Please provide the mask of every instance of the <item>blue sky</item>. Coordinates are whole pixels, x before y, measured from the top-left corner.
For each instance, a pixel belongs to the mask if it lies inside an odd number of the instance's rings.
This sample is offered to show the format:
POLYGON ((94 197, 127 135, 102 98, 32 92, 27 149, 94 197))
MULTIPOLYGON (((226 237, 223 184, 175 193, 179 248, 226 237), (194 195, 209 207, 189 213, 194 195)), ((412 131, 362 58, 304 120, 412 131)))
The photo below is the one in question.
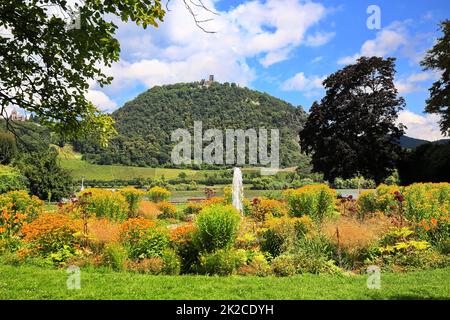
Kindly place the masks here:
POLYGON ((373 55, 397 58, 396 85, 401 95, 406 99, 407 109, 400 114, 399 120, 408 126, 407 135, 432 140, 441 138, 437 122, 439 117, 422 113, 430 85, 440 75, 433 72, 424 72, 419 65, 420 60, 439 35, 438 22, 450 17, 450 1, 441 0, 389 1, 330 1, 271 0, 249 1, 230 0, 214 1, 202 1, 219 15, 198 9, 199 18, 212 18, 213 20, 202 25, 206 30, 216 33, 205 33, 195 26, 194 22, 179 0, 173 0, 165 19, 158 29, 152 28, 144 30, 130 23, 115 22, 119 25, 118 36, 122 47, 121 60, 106 72, 115 77, 112 85, 102 89, 92 84, 88 97, 103 110, 112 111, 145 90, 155 85, 199 80, 213 73, 218 82, 232 82, 271 94, 308 110, 313 100, 320 100, 324 93, 321 82, 325 77, 352 62, 360 55, 373 55), (380 9, 381 29, 369 29, 366 22, 370 15, 366 12, 369 5, 377 5, 380 9))

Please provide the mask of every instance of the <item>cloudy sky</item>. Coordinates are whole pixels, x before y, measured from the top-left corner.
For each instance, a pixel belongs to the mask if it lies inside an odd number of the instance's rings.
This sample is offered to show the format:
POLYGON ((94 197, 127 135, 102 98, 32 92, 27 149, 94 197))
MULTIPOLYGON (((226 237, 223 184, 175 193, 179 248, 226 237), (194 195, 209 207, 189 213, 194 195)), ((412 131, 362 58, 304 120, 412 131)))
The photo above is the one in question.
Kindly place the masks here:
POLYGON ((430 85, 439 75, 421 70, 419 62, 439 35, 437 24, 450 14, 450 0, 401 0, 395 1, 331 0, 326 1, 268 0, 245 1, 241 0, 203 0, 204 4, 217 14, 198 9, 198 19, 213 19, 201 26, 216 33, 206 33, 198 28, 180 0, 171 0, 165 20, 158 29, 152 28, 145 30, 130 23, 115 22, 120 26, 117 35, 121 44, 121 59, 106 72, 115 77, 112 85, 101 89, 93 83, 88 97, 103 110, 111 111, 121 107, 124 103, 152 86, 179 82, 198 81, 212 73, 219 82, 232 82, 271 94, 308 110, 314 100, 320 100, 324 93, 321 83, 326 76, 352 62, 361 55, 370 56, 397 57, 396 85, 401 95, 406 99, 407 107, 400 115, 399 120, 408 126, 407 136, 432 140, 441 139, 436 116, 422 113, 430 85), (367 28, 368 5, 379 5, 381 16, 381 29, 371 29, 367 28))

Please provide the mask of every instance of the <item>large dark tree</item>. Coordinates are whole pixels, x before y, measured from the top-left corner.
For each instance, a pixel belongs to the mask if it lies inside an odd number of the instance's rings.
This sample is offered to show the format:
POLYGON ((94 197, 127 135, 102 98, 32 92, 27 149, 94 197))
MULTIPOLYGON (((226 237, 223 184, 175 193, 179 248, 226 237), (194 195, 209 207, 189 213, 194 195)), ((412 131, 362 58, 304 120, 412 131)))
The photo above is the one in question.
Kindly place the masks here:
POLYGON ((404 132, 402 125, 395 124, 399 112, 404 106, 404 99, 397 96, 397 91, 393 82, 395 71, 395 58, 361 57, 356 64, 350 65, 329 76, 323 83, 327 93, 320 103, 315 102, 311 108, 307 123, 300 133, 300 139, 302 150, 312 155, 312 163, 315 171, 324 173, 325 180, 333 181, 336 177, 351 178, 357 174, 361 174, 378 182, 382 181, 391 171, 395 166, 401 152, 397 141, 404 132))
POLYGON ((419 146, 413 150, 405 153, 404 158, 399 164, 399 172, 400 178, 403 184, 410 184, 416 182, 450 182, 450 144, 448 143, 443 144, 431 143, 427 143, 419 146))
POLYGON ((445 20, 440 25, 443 35, 429 51, 421 63, 425 70, 433 70, 441 72, 441 76, 440 79, 433 83, 432 87, 429 89, 430 93, 430 97, 427 101, 425 111, 429 113, 435 113, 441 116, 440 124, 441 132, 445 135, 450 135, 450 50, 450 20, 445 20))

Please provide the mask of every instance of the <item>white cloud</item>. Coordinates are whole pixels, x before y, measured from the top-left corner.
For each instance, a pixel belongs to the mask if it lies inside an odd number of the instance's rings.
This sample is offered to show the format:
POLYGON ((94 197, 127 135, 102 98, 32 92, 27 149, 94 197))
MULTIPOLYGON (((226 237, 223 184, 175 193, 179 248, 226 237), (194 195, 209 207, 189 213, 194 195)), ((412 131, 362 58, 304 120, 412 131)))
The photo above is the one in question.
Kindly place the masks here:
POLYGON ((375 39, 368 40, 363 43, 359 52, 353 55, 349 56, 342 57, 338 60, 338 64, 344 65, 354 63, 359 57, 364 56, 373 56, 384 57, 391 54, 395 53, 397 51, 403 46, 407 45, 408 41, 404 25, 403 23, 397 23, 392 24, 378 32, 377 33, 375 39))
POLYGON ((426 114, 422 115, 414 113, 408 110, 404 110, 399 113, 399 116, 397 122, 402 123, 407 127, 406 131, 406 135, 410 137, 432 141, 438 140, 444 138, 440 131, 438 123, 439 119, 440 119, 438 115, 434 114, 426 114))
POLYGON ((88 90, 86 97, 93 104, 101 110, 104 111, 108 111, 117 108, 117 104, 108 97, 104 92, 97 90, 88 90))
POLYGON ((299 91, 305 93, 306 96, 313 96, 319 94, 323 87, 322 83, 325 77, 314 76, 308 77, 301 71, 294 76, 285 81, 282 85, 280 89, 287 91, 299 91))
POLYGON ((400 94, 405 94, 422 91, 426 91, 429 86, 421 85, 417 83, 424 82, 430 80, 436 80, 440 77, 440 73, 438 72, 426 71, 428 72, 422 72, 414 73, 406 77, 401 78, 397 79, 394 83, 396 87, 400 94))
POLYGON ((312 62, 310 63, 317 63, 323 60, 323 57, 322 56, 318 56, 316 57, 310 61, 312 62))
POLYGON ((335 32, 317 32, 316 34, 312 35, 308 35, 307 39, 306 40, 306 45, 308 46, 315 47, 323 45, 327 43, 335 36, 335 32))
POLYGON ((400 94, 405 94, 422 91, 425 89, 413 82, 405 80, 396 80, 395 82, 394 80, 394 84, 400 94))
POLYGON ((271 65, 285 60, 288 59, 290 48, 287 48, 277 51, 270 52, 263 58, 258 61, 265 67, 267 67, 271 65))
MULTIPOLYGON (((134 85, 151 86, 183 81, 197 81, 212 73, 218 81, 236 82, 242 85, 248 85, 255 77, 255 70, 248 65, 247 59, 256 57, 261 65, 266 67, 289 58, 291 51, 301 45, 317 45, 328 40, 333 34, 324 32, 308 37, 308 31, 320 21, 327 13, 324 5, 296 0, 255 0, 240 5, 216 16, 204 11, 198 10, 198 19, 212 18, 213 20, 203 25, 205 29, 216 33, 205 33, 198 28, 181 1, 170 3, 170 10, 158 29, 150 28, 145 30, 131 23, 123 23, 118 19, 112 19, 119 26, 118 37, 122 47, 121 60, 108 69, 107 73, 114 77, 113 84, 102 90, 111 96, 120 89, 124 90, 134 85)), ((203 3, 209 8, 216 11, 214 1, 204 0, 203 3)))

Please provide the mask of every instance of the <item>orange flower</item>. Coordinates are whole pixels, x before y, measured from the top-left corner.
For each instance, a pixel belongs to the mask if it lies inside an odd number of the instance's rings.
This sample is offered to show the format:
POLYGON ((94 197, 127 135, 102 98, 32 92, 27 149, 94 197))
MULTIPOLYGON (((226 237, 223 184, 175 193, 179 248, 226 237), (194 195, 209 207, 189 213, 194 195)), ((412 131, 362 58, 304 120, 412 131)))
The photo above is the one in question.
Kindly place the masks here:
POLYGON ((433 226, 437 226, 437 220, 435 218, 431 218, 430 221, 433 226))
POLYGON ((197 230, 195 226, 191 224, 185 224, 187 225, 182 225, 175 228, 171 230, 170 237, 171 241, 179 243, 183 243, 187 241, 195 230, 197 230))

